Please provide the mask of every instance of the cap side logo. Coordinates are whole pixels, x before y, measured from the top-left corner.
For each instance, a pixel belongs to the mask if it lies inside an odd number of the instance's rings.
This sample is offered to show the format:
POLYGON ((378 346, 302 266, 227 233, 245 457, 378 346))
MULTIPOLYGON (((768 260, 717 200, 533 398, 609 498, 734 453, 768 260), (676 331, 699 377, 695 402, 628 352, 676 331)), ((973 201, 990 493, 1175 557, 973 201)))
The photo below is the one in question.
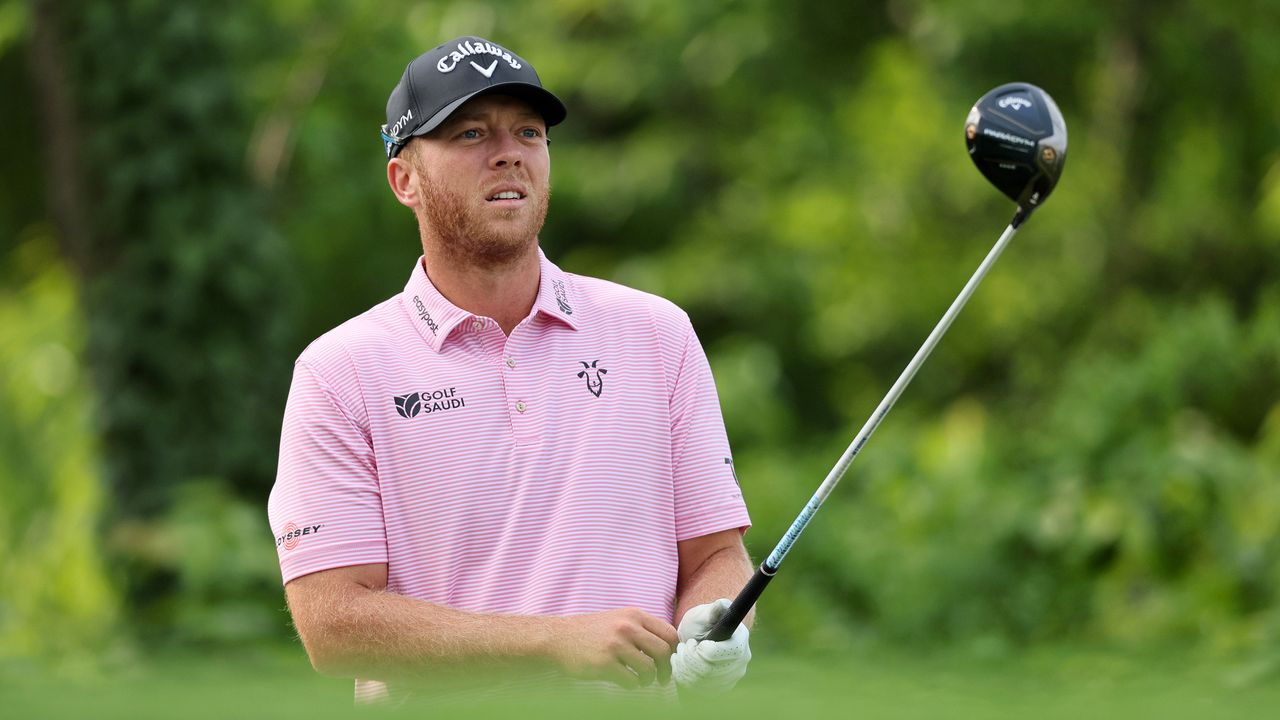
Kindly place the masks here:
POLYGON ((406 126, 409 121, 413 119, 413 110, 411 108, 397 120, 395 124, 390 127, 388 134, 394 139, 398 139, 400 131, 406 126))
POLYGON ((470 65, 487 78, 491 78, 493 73, 496 68, 498 61, 496 59, 485 69, 473 61, 470 61, 470 65))

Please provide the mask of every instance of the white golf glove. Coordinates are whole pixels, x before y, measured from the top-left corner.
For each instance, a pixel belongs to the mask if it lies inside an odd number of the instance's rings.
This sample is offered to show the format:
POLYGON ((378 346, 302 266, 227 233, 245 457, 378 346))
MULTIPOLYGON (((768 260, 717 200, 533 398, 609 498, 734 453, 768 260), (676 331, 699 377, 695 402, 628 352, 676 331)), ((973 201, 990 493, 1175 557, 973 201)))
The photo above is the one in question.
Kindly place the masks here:
POLYGON ((749 630, 741 622, 730 638, 724 641, 696 640, 698 636, 710 630, 731 605, 731 600, 722 598, 714 602, 697 606, 686 612, 678 627, 679 644, 671 659, 672 675, 680 688, 701 693, 715 694, 727 692, 744 676, 751 654, 748 642, 749 630))

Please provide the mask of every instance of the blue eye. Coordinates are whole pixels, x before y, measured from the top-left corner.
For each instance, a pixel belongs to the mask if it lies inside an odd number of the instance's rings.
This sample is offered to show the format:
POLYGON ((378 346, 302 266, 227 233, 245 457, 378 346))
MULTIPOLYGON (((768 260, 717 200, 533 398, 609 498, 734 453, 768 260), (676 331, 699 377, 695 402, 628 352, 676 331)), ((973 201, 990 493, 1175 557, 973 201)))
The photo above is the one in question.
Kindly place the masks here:
POLYGON ((541 132, 534 128, 526 128, 522 131, 522 135, 527 138, 537 138, 541 136, 541 132))
POLYGON ((471 128, 463 131, 460 136, 466 139, 475 139, 479 137, 480 133, 478 129, 471 128))

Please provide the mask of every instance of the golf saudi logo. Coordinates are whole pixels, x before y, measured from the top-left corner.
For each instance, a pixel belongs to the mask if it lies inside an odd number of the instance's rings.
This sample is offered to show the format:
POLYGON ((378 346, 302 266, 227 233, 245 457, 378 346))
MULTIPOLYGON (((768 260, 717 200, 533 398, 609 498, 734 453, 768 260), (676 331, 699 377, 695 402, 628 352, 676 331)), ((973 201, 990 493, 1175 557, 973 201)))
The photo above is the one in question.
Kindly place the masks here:
POLYGON ((458 393, 456 387, 450 387, 430 391, 416 392, 399 396, 393 396, 394 405, 397 412, 402 418, 413 418, 423 413, 427 414, 465 407, 465 401, 458 393))
POLYGON ((588 390, 595 396, 601 397, 603 386, 602 375, 607 374, 607 370, 602 368, 597 367, 598 359, 589 364, 584 361, 578 361, 583 365, 583 369, 577 373, 577 378, 586 378, 588 390))

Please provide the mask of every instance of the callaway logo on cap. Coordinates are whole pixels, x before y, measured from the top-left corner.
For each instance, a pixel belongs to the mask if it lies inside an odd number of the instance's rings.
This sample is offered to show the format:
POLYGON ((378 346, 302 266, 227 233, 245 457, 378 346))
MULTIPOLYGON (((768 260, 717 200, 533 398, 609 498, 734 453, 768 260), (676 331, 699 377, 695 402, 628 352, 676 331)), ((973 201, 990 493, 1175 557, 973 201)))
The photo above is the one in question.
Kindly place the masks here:
POLYGON ((565 120, 567 112, 560 100, 544 88, 531 65, 511 51, 495 43, 473 36, 465 36, 436 47, 411 61, 388 99, 386 124, 382 126, 382 136, 388 159, 394 158, 410 138, 427 134, 440 125, 465 102, 479 95, 493 93, 512 95, 528 102, 542 115, 549 128, 565 120))

